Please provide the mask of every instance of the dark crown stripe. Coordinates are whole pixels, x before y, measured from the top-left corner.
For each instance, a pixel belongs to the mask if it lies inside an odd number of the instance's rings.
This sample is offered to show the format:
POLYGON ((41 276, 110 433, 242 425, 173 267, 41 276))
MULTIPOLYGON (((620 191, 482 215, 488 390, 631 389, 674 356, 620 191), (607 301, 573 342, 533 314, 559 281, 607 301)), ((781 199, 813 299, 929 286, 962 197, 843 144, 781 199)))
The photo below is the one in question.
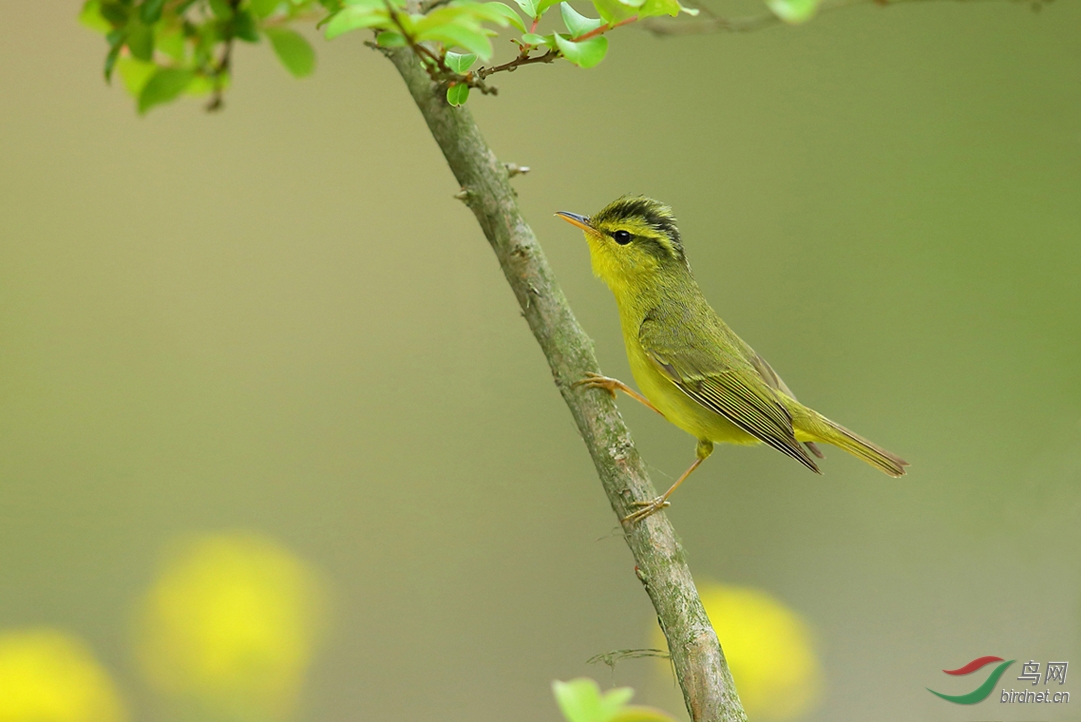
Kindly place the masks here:
POLYGON ((684 252, 676 221, 669 208, 654 200, 641 197, 623 197, 612 203, 592 218, 595 222, 608 223, 631 219, 642 220, 657 231, 666 235, 670 240, 676 257, 683 260, 684 252))

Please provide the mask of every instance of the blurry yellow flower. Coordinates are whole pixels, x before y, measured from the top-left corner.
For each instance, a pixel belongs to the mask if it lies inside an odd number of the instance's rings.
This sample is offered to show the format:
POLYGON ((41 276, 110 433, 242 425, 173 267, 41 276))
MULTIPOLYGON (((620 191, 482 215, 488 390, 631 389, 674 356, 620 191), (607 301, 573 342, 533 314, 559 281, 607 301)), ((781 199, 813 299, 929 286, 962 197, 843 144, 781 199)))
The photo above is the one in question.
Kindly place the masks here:
POLYGON ((127 719, 124 707, 109 676, 80 641, 57 630, 39 629, 0 634, 0 722, 122 722, 127 719))
MULTIPOLYGON (((783 720, 795 718, 809 711, 818 701, 822 685, 822 671, 814 649, 812 635, 808 626, 800 616, 771 595, 756 589, 708 583, 699 588, 705 609, 719 637, 739 694, 748 715, 753 720, 783 720)), ((657 628, 658 647, 666 648, 662 634, 657 628)))
POLYGON ((196 703, 219 717, 248 720, 275 720, 289 717, 295 710, 300 690, 322 630, 324 618, 324 591, 319 579, 303 561, 270 540, 253 535, 235 534, 200 537, 181 545, 143 601, 136 629, 136 647, 141 667, 151 685, 163 694, 196 703))

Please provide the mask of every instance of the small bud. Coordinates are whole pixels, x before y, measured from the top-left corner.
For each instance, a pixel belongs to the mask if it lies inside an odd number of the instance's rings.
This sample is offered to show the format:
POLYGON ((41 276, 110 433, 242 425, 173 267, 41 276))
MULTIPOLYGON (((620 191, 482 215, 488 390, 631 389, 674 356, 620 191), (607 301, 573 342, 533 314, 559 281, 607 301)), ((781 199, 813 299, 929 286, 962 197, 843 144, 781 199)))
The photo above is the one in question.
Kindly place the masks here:
POLYGON ((504 165, 508 173, 508 177, 513 177, 520 174, 524 175, 530 172, 531 168, 528 166, 521 166, 514 162, 510 163, 505 163, 504 165))

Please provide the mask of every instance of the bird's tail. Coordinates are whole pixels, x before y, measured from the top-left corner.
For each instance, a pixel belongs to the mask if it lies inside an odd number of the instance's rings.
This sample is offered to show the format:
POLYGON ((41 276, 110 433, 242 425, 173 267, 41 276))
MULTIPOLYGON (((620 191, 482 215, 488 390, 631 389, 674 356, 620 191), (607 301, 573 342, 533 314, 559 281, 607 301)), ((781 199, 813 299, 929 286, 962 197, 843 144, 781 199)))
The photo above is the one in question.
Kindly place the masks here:
POLYGON ((817 418, 814 431, 819 440, 838 447, 887 474, 893 477, 904 476, 908 462, 882 448, 842 426, 816 413, 817 418))

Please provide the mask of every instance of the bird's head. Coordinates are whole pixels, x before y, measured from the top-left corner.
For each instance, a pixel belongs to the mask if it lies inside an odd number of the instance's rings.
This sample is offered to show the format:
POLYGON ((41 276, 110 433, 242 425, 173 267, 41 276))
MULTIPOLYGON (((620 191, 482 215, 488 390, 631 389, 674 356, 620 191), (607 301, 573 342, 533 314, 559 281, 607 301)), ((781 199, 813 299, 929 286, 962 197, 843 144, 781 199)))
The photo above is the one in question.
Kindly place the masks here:
POLYGON ((657 201, 644 197, 623 196, 590 217, 566 212, 556 213, 559 217, 582 229, 589 246, 594 274, 601 278, 618 296, 627 291, 633 292, 674 273, 687 273, 689 269, 674 217, 669 207, 657 201))

